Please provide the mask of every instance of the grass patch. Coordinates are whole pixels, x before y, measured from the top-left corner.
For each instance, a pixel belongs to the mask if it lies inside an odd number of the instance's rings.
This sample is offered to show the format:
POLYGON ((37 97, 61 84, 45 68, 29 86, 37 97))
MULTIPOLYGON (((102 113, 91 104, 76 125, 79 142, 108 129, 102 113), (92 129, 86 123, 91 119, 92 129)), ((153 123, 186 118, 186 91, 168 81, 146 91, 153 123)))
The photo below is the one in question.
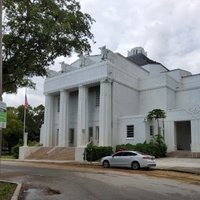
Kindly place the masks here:
POLYGON ((12 155, 1 155, 1 159, 14 159, 16 158, 12 155))
POLYGON ((1 182, 0 183, 0 200, 9 200, 11 199, 13 194, 15 190, 17 185, 13 183, 1 182))

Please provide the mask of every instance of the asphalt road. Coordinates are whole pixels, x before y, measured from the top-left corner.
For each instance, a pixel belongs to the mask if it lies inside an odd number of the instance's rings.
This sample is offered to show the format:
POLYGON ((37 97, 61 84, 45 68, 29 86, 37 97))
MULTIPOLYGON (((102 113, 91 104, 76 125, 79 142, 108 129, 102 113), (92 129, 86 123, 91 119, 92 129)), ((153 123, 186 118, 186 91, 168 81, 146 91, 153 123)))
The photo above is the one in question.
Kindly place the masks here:
POLYGON ((6 180, 24 183, 24 191, 22 194, 20 199, 31 200, 80 200, 148 200, 189 200, 200 200, 200 186, 169 179, 152 177, 144 175, 141 173, 136 173, 132 174, 103 169, 99 170, 82 169, 72 167, 70 168, 59 167, 60 169, 55 168, 59 168, 49 164, 49 168, 39 164, 31 164, 24 166, 20 163, 14 163, 10 164, 2 163, 1 168, 0 180, 6 180))

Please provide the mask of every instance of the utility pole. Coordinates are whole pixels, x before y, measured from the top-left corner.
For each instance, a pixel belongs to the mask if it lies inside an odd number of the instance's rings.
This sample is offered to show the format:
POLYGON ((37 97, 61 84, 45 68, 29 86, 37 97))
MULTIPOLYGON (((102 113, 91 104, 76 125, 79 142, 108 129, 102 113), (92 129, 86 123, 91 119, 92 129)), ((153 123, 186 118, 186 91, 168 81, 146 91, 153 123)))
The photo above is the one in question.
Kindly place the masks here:
MULTIPOLYGON (((3 73, 2 70, 3 72, 2 67, 2 1, 4 0, 0 0, 0 101, 2 101, 2 76, 3 78, 2 73, 3 73)), ((1 173, 1 161, 2 145, 2 129, 0 126, 0 175, 1 173)))
POLYGON ((2 67, 2 1, 4 0, 0 0, 0 101, 2 101, 2 70, 3 72, 2 67))

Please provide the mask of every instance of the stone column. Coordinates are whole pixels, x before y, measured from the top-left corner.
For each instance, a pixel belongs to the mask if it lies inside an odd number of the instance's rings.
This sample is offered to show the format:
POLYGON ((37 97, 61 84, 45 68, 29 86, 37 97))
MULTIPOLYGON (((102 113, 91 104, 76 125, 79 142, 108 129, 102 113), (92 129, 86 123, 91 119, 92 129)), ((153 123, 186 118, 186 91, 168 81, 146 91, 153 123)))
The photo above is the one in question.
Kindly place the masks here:
POLYGON ((198 119, 194 119, 192 120, 191 121, 191 151, 194 152, 198 152, 200 156, 200 120, 198 119))
POLYGON ((52 142, 53 126, 53 96, 49 95, 46 95, 45 98, 45 108, 44 125, 44 130, 45 128, 44 132, 45 136, 44 135, 45 140, 43 145, 45 146, 43 147, 47 147, 52 146, 52 142))
POLYGON ((77 132, 77 147, 85 146, 87 143, 86 137, 88 134, 88 88, 85 86, 81 86, 79 87, 78 102, 78 115, 77 132))
POLYGON ((24 134, 24 138, 23 142, 24 140, 24 145, 23 146, 27 147, 28 136, 28 132, 25 132, 24 134))
POLYGON ((60 92, 60 106, 59 123, 59 137, 58 146, 61 147, 68 147, 68 141, 69 123, 69 92, 63 90, 61 91, 60 92))
POLYGON ((111 106, 111 82, 107 80, 103 81, 101 81, 100 90, 100 99, 99 118, 99 146, 110 146, 111 144, 111 111, 112 113, 111 106))
POLYGON ((177 144, 176 133, 174 121, 165 121, 165 141, 168 147, 167 151, 169 152, 174 151, 178 150, 177 149, 177 144))

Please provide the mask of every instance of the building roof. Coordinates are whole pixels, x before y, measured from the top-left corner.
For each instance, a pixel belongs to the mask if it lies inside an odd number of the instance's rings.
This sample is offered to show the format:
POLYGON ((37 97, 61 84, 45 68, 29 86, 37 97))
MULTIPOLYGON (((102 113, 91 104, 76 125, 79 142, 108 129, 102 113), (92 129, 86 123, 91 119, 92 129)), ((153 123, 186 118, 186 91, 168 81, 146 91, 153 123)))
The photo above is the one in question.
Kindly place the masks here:
POLYGON ((137 53, 139 54, 135 54, 127 57, 127 59, 131 61, 139 66, 143 66, 149 64, 158 64, 163 65, 159 63, 148 58, 148 57, 141 53, 137 53))

